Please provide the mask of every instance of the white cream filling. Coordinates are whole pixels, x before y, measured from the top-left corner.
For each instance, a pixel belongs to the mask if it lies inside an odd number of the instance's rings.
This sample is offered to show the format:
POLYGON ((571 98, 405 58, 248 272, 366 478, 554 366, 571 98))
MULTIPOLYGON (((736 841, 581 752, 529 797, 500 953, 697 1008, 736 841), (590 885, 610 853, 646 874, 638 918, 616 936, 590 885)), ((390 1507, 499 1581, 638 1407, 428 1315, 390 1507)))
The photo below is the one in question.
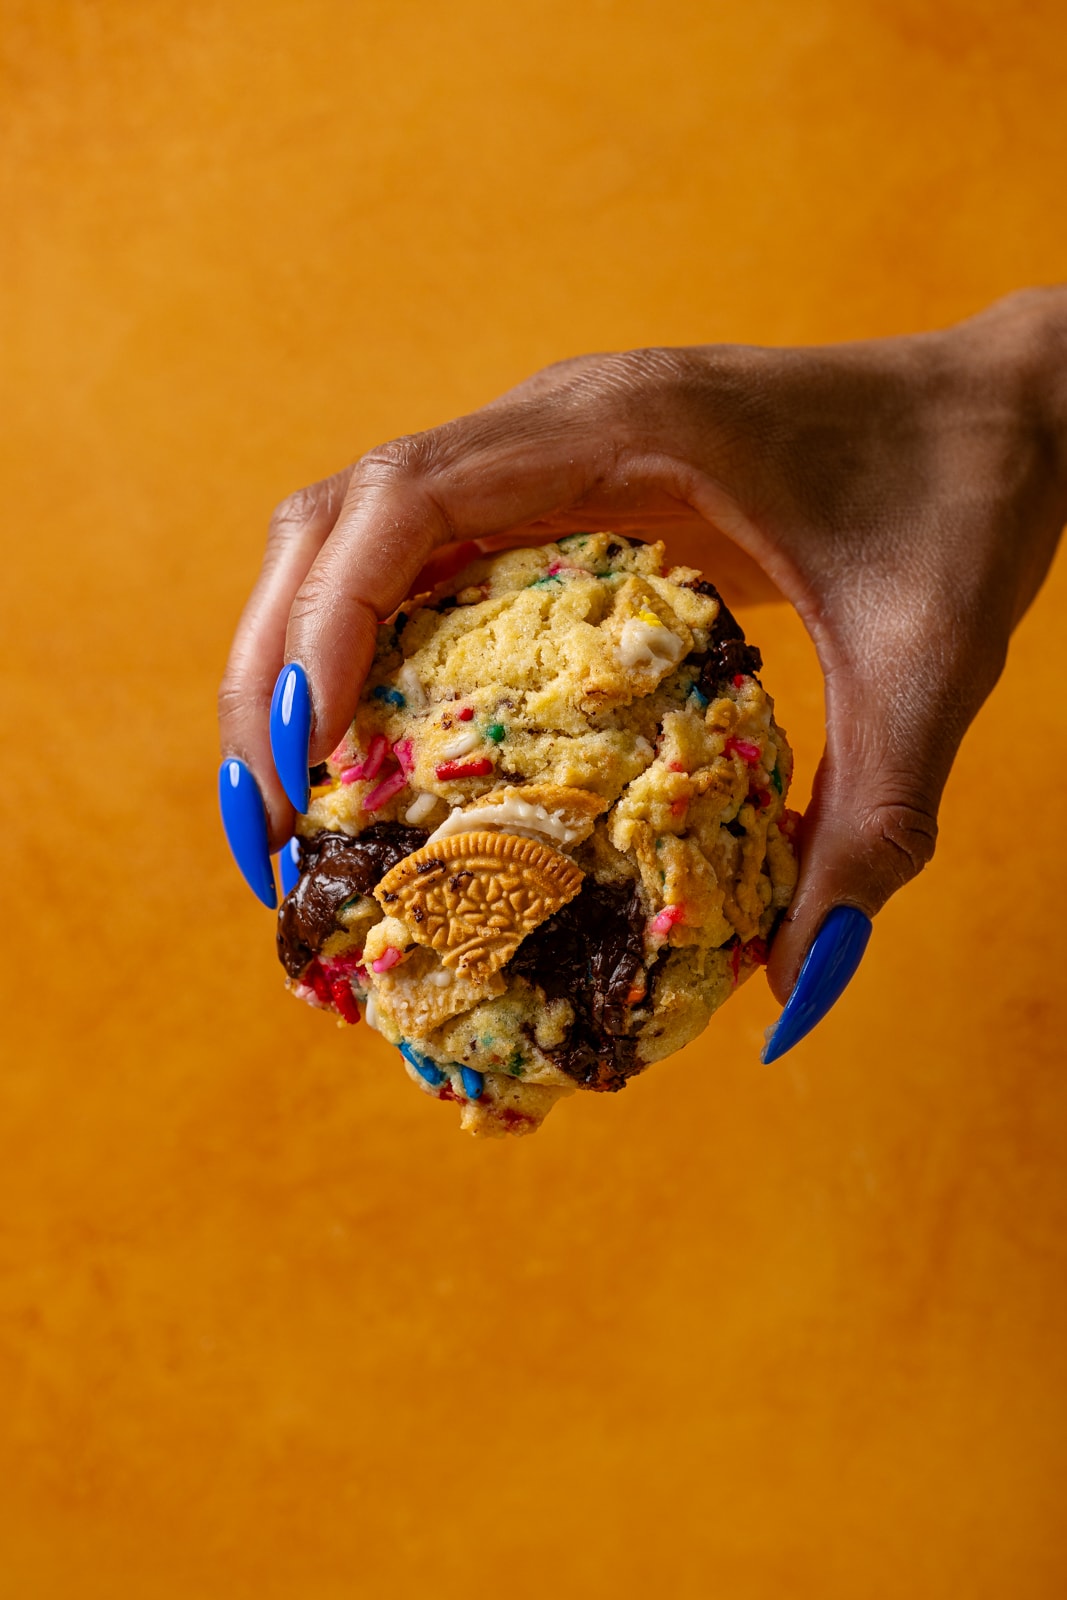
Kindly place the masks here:
POLYGON ((482 733, 477 729, 470 727, 443 745, 440 753, 446 759, 450 760, 470 753, 482 743, 482 733))
POLYGON ((655 668, 675 665, 684 653, 684 643, 669 629, 661 624, 652 624, 635 617, 627 620, 623 625, 617 652, 621 664, 628 668, 640 667, 655 668))
POLYGON ((502 828, 509 832, 550 839, 567 847, 581 838, 584 828, 568 825, 563 818, 541 806, 522 800, 518 795, 508 795, 499 803, 466 809, 456 808, 425 843, 429 845, 449 836, 480 827, 502 828))
POLYGON ((405 821, 410 824, 416 825, 422 822, 434 808, 437 802, 437 796, 428 792, 421 792, 405 813, 405 821))
POLYGON ((412 664, 408 662, 401 667, 396 676, 397 686, 404 695, 409 710, 418 711, 425 709, 428 703, 424 689, 412 664))

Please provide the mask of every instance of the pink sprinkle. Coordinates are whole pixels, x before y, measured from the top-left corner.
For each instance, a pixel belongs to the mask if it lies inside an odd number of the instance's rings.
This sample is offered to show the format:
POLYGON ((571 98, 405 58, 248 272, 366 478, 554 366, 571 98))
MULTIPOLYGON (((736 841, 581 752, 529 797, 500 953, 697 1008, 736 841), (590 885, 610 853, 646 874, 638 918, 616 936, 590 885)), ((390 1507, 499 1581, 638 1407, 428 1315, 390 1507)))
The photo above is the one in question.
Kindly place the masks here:
POLYGON ((378 772, 385 757, 388 747, 387 740, 383 734, 376 734, 372 739, 363 767, 363 778, 368 779, 373 778, 378 772))
POLYGON ((339 765, 347 758, 350 753, 348 745, 348 736, 347 733, 331 754, 329 760, 334 766, 339 765))
POLYGON ((760 747, 748 741, 731 736, 726 739, 724 749, 727 755, 737 753, 747 765, 752 766, 759 764, 761 757, 760 747))
POLYGON ((559 561, 555 561, 547 570, 547 576, 555 576, 562 570, 564 570, 564 564, 559 561))
POLYGON ((687 770, 682 763, 675 761, 668 762, 668 770, 675 772, 684 772, 687 770))
POLYGON ((362 807, 363 811, 376 811, 407 786, 407 774, 402 770, 396 770, 387 777, 365 796, 362 807))
POLYGON ((341 782, 345 784, 372 778, 376 775, 382 765, 388 746, 384 735, 376 734, 372 739, 366 756, 363 761, 346 769, 341 775, 341 782))
POLYGON ((651 919, 650 928, 654 934, 667 934, 672 926, 683 919, 685 914, 685 907, 678 902, 667 906, 659 913, 651 919))
POLYGON ((403 739, 396 742, 393 746, 393 753, 403 772, 408 776, 413 771, 414 765, 413 744, 411 739, 403 739))
POLYGON ((474 713, 473 708, 469 707, 463 707, 457 714, 458 720, 466 722, 472 720, 474 713))
POLYGON ((401 951, 395 947, 386 947, 382 956, 371 964, 371 969, 375 974, 386 972, 396 965, 401 959, 401 951))
POLYGON ((687 808, 689 803, 688 798, 684 797, 680 797, 670 802, 670 810, 672 815, 679 816, 683 814, 687 808))

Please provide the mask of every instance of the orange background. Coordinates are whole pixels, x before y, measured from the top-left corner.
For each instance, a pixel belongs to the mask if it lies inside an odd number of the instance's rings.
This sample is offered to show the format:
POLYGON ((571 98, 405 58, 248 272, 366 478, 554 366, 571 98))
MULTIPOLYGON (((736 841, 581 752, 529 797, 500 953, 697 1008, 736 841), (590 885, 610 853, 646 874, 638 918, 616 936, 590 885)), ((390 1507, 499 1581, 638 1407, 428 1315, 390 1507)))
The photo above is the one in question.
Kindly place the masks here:
MULTIPOLYGON (((1063 797, 1067 774, 1067 572, 1062 561, 1018 634, 1006 675, 968 739, 947 792, 938 860, 880 919, 865 966, 831 1019, 779 1067, 758 1065, 760 1035, 777 1008, 756 979, 690 1050, 613 1097, 572 1098, 533 1141, 481 1147, 409 1086, 392 1053, 368 1034, 341 1033, 284 995, 270 924, 228 863, 215 810, 214 690, 274 501, 387 437, 445 420, 566 353, 660 342, 829 340, 940 325, 1017 285, 1067 277, 1063 0, 524 1, 9 1, 3 35, 4 562, 0 723, 4 751, 3 1060, 0 1093, 0 1594, 24 1600, 617 1596, 816 1600, 1055 1598, 1067 1591, 1067 1121, 1063 797)), ((820 747, 821 689, 811 650, 791 615, 749 614, 806 787, 820 747)))

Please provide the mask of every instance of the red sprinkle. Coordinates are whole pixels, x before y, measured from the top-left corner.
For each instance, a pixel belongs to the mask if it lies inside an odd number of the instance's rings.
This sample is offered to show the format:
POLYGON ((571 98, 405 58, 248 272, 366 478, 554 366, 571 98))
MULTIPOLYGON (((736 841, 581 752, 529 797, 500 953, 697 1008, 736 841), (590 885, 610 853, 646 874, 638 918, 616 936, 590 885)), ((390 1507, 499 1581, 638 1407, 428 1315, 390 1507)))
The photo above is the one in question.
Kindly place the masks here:
POLYGON ((348 980, 341 971, 327 971, 320 962, 315 959, 304 974, 301 981, 311 988, 320 1003, 337 1011, 345 1021, 352 1025, 360 1022, 360 1012, 348 980))
POLYGON ((772 798, 769 790, 756 787, 751 792, 751 797, 754 801, 758 810, 762 810, 766 809, 770 806, 772 798))
POLYGON ((733 676, 732 682, 735 688, 741 688, 746 681, 746 676, 740 673, 733 676))
POLYGON ((463 707, 457 714, 457 719, 464 722, 472 720, 474 713, 473 708, 469 707, 463 707))
POLYGON ((486 775, 493 770, 493 764, 490 758, 480 758, 474 761, 466 762, 458 760, 444 762, 435 768, 436 777, 441 780, 446 780, 486 775))
POLYGON ((313 961, 303 975, 301 981, 312 989, 315 995, 323 1004, 328 1005, 332 1004, 332 996, 329 976, 317 961, 313 961))
POLYGON ((360 951, 348 951, 335 955, 320 963, 329 973, 358 971, 362 963, 363 953, 361 949, 360 951))
POLYGON ((672 815, 679 816, 685 812, 689 803, 688 797, 681 797, 670 802, 670 810, 672 815))
POLYGON ((724 750, 727 755, 736 754, 749 766, 754 766, 760 763, 761 751, 759 746, 749 741, 737 738, 731 735, 725 741, 724 750))
POLYGON ((675 761, 668 762, 668 770, 675 772, 686 772, 687 768, 682 763, 675 761))
POLYGON ((345 978, 339 976, 332 981, 330 987, 332 1000, 336 1009, 345 1021, 351 1025, 357 1024, 361 1019, 359 1008, 348 982, 345 978))
POLYGON ((410 775, 414 767, 413 741, 408 738, 397 741, 393 747, 393 753, 401 768, 405 774, 410 775))

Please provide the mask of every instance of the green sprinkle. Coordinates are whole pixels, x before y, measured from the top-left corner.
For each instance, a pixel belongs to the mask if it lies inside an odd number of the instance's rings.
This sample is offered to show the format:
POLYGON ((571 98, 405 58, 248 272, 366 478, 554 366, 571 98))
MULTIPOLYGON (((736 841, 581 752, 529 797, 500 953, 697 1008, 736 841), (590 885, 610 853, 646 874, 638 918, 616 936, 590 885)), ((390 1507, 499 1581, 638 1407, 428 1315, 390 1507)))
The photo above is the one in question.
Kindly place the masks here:
POLYGON ((562 578, 558 575, 545 575, 531 582, 527 587, 544 586, 549 583, 555 582, 562 586, 562 578))
POLYGON ((507 1062, 506 1070, 510 1075, 519 1076, 523 1074, 523 1053, 519 1050, 515 1050, 507 1062))
POLYGON ((485 732, 486 737, 495 743, 499 743, 506 737, 506 730, 503 724, 499 723, 492 723, 486 727, 485 732))
POLYGON ((778 765, 776 764, 771 774, 771 781, 773 786, 780 796, 783 792, 783 785, 778 765))

